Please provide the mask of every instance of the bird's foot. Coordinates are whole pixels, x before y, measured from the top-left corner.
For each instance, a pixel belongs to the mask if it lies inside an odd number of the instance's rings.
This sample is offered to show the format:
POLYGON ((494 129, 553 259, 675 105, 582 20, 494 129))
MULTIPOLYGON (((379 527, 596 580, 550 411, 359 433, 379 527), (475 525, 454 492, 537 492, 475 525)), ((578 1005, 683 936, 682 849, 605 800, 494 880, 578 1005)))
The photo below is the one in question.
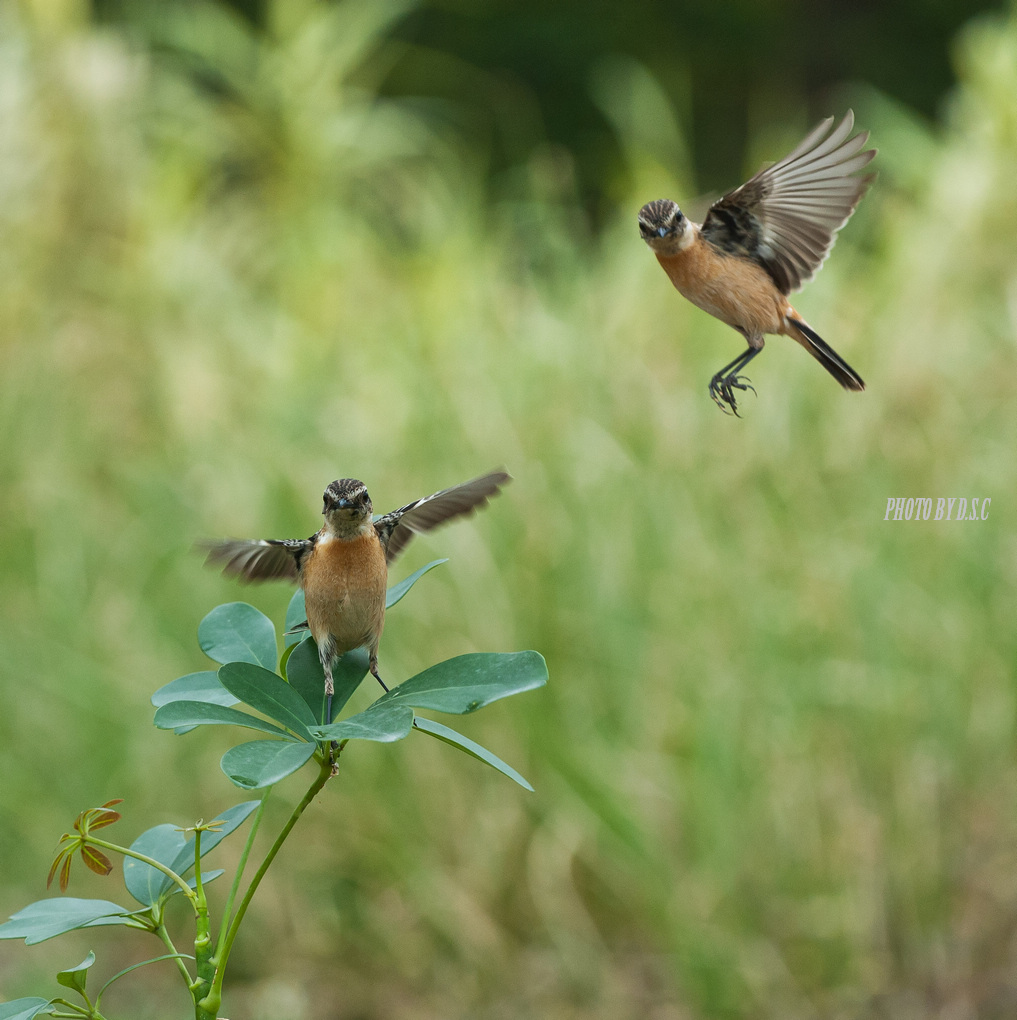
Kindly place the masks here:
POLYGON ((724 413, 731 413, 739 417, 737 409, 737 402, 734 391, 739 390, 744 392, 750 390, 755 394, 756 392, 747 377, 734 374, 725 376, 719 373, 712 378, 709 387, 709 392, 711 397, 724 413))
POLYGON ((383 690, 387 693, 389 689, 382 679, 380 675, 376 656, 372 653, 369 662, 369 670, 381 686, 383 690))

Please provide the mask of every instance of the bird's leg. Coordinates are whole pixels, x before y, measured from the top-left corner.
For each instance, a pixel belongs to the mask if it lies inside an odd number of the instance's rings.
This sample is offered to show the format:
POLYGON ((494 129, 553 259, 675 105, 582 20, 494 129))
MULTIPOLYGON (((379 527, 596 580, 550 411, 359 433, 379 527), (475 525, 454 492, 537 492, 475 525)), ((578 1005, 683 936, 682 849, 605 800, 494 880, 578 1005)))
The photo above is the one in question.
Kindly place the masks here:
MULTIPOLYGON (((332 703, 334 692, 334 683, 332 674, 333 650, 329 642, 324 642, 319 648, 319 657, 324 673, 324 690, 326 701, 325 716, 322 724, 328 726, 332 721, 332 703)), ((339 744, 332 740, 329 751, 330 771, 333 776, 337 774, 338 768, 336 753, 339 744)))
POLYGON ((319 650, 319 656, 324 674, 324 691, 326 698, 326 713, 323 722, 324 725, 329 725, 332 720, 331 708, 334 691, 334 685, 332 673, 332 665, 333 657, 329 648, 326 647, 319 650))
POLYGON ((371 673, 379 683, 384 691, 387 693, 389 689, 380 676, 378 671, 377 654, 375 650, 370 651, 369 669, 371 673))
POLYGON ((737 416, 737 405, 734 390, 751 390, 755 393, 747 378, 738 374, 762 349, 762 338, 749 335, 743 330, 739 329, 749 342, 749 348, 714 375, 709 386, 709 393, 716 404, 727 414, 728 409, 737 416))

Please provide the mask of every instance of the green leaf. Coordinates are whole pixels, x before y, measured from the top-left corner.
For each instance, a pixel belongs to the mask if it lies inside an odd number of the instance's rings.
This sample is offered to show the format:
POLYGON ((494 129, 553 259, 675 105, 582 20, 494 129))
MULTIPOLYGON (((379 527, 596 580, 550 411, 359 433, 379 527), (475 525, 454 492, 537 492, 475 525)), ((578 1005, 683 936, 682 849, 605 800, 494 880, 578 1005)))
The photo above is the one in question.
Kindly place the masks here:
POLYGON ((292 689, 299 693, 307 705, 316 721, 320 719, 324 709, 324 675, 316 645, 309 635, 293 647, 286 664, 287 680, 292 689))
POLYGON ((301 736, 309 737, 307 727, 317 722, 310 708, 298 692, 274 672, 246 662, 231 662, 222 666, 218 673, 220 681, 225 688, 251 707, 275 720, 301 736))
POLYGON ((419 569, 400 582, 388 589, 386 596, 386 609, 390 608, 400 601, 420 577, 438 565, 448 562, 448 557, 432 561, 419 569))
POLYGON ((365 711, 325 727, 313 727, 312 734, 319 740, 364 739, 385 742, 390 742, 404 738, 410 732, 413 722, 413 711, 408 707, 386 704, 380 699, 365 711))
POLYGON ((301 628, 302 624, 306 625, 306 617, 305 598, 303 590, 298 588, 289 602, 285 619, 285 631, 288 633, 298 629, 303 629, 305 633, 309 633, 305 627, 301 628))
POLYGON ((489 765, 505 775, 527 790, 533 792, 533 787, 514 769, 483 746, 442 724, 417 716, 414 720, 414 728, 453 746, 489 765))
MULTIPOLYGON (((260 806, 261 800, 249 800, 236 805, 220 813, 210 824, 219 826, 217 831, 207 830, 202 832, 201 845, 201 854, 202 858, 239 827, 260 806)), ((194 866, 194 834, 192 833, 170 866, 172 870, 183 876, 194 866)), ((212 880, 206 876, 205 881, 212 880)))
POLYGON ((223 664, 236 661, 249 662, 270 669, 275 669, 277 654, 275 629, 269 618, 248 603, 235 602, 217 606, 199 623, 198 636, 200 647, 213 660, 223 664))
POLYGON ((333 663, 332 671, 334 691, 332 705, 332 718, 334 721, 350 698, 368 674, 370 657, 367 649, 362 647, 346 653, 333 663))
POLYGON ((292 653, 299 644, 299 640, 286 643, 283 653, 280 658, 278 672, 285 680, 289 681, 288 672, 288 662, 292 653))
MULTIPOLYGON (((287 672, 290 686, 302 696, 317 721, 324 713, 324 675, 316 645, 312 637, 308 637, 295 647, 288 661, 287 672)), ((333 663, 333 678, 334 692, 332 705, 333 719, 339 714, 368 672, 369 655, 366 649, 360 648, 347 653, 333 663)))
POLYGON ((289 738, 291 736, 280 728, 269 722, 232 708, 200 702, 176 701, 160 707, 155 713, 154 722, 157 727, 167 729, 183 726, 191 727, 201 725, 235 725, 247 727, 289 738))
POLYGON ((470 653, 441 662, 412 677, 382 696, 376 704, 391 703, 435 710, 453 714, 466 714, 504 697, 542 686, 547 683, 547 670, 543 657, 534 650, 512 653, 470 653))
MULTIPOLYGON (((194 836, 187 837, 180 827, 168 822, 145 831, 135 840, 130 849, 158 861, 183 878, 194 868, 194 836)), ((140 903, 148 907, 169 896, 182 891, 171 878, 152 866, 126 855, 123 864, 124 881, 129 893, 140 903)), ((247 801, 223 812, 213 821, 223 823, 218 832, 205 831, 202 838, 202 858, 238 827, 259 805, 260 801, 247 801)), ((206 873, 202 880, 207 883, 213 880, 213 873, 206 873)))
POLYGON ((86 987, 87 971, 95 962, 94 952, 90 951, 84 960, 77 966, 57 973, 56 978, 60 984, 84 994, 86 987))
POLYGON ((183 676, 161 687, 152 695, 151 702, 156 708, 174 701, 187 700, 229 706, 237 704, 239 700, 222 686, 215 671, 202 671, 183 676))
POLYGON ((0 1004, 0 1020, 30 1020, 37 1015, 46 1014, 52 1014, 56 1008, 47 1000, 34 997, 26 997, 0 1004))
MULTIPOLYGON (((215 869, 208 871, 202 869, 202 885, 207 885, 225 873, 225 869, 215 869)), ((182 894, 181 888, 174 883, 169 891, 168 896, 182 894)), ((197 878, 193 876, 187 879, 187 884, 192 890, 197 888, 197 878)), ((204 851, 202 855, 204 858, 204 851)))
MULTIPOLYGON (((148 906, 156 903, 174 883, 169 877, 150 865, 128 856, 123 861, 124 882, 129 892, 139 903, 148 906)), ((135 840, 129 849, 150 857, 171 868, 185 844, 185 838, 179 827, 168 822, 145 831, 135 840)))
MULTIPOLYGON (((237 704, 239 700, 223 688, 216 673, 212 671, 203 671, 181 677, 159 688, 150 699, 157 708, 174 701, 187 700, 230 706, 237 704)), ((177 736, 189 732, 196 727, 194 725, 173 727, 177 736)))
POLYGON ((293 743, 271 740, 260 740, 237 745, 223 755, 220 765, 223 772, 234 784, 244 789, 257 789, 270 786, 296 771, 310 759, 316 750, 316 745, 312 743, 293 743))
POLYGON ((24 938, 27 945, 33 945, 64 933, 84 927, 107 925, 118 925, 141 926, 130 916, 133 912, 112 902, 98 899, 83 899, 60 896, 37 901, 11 916, 10 920, 0 926, 0 939, 24 938))

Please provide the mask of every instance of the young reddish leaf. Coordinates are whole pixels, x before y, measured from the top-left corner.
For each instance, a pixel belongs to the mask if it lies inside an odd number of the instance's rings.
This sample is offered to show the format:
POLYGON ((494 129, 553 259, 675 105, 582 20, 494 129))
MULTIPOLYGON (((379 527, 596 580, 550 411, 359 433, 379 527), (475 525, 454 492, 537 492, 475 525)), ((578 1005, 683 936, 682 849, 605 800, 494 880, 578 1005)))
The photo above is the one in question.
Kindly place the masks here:
POLYGON ((70 869, 72 859, 72 855, 69 851, 65 856, 59 872, 59 887, 61 892, 66 892, 69 884, 70 869))
POLYGON ((89 824, 90 829, 98 829, 114 823, 119 820, 122 816, 119 812, 108 810, 105 810, 96 812, 89 824))
POLYGON ((122 802, 122 797, 109 801, 100 807, 88 809, 80 813, 73 826, 78 832, 85 834, 92 829, 101 828, 114 823, 122 817, 120 813, 109 809, 114 805, 122 802))
POLYGON ((49 872, 46 885, 49 888, 63 860, 68 856, 71 851, 67 848, 63 848, 57 854, 53 862, 49 872))
POLYGON ((112 865, 109 859, 104 853, 93 847, 84 845, 81 849, 81 855, 84 862, 89 869, 98 874, 104 876, 108 875, 112 869, 112 865))

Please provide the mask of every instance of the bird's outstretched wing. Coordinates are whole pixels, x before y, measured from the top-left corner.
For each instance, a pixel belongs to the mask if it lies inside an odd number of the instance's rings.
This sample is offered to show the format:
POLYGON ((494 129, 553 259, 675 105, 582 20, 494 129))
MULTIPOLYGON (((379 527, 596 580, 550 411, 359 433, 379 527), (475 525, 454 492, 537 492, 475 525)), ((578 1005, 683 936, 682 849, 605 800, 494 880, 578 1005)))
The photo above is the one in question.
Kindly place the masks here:
POLYGON ((206 552, 206 566, 221 566, 224 574, 237 577, 243 583, 257 582, 274 579, 297 580, 300 561, 313 546, 313 538, 298 540, 238 540, 208 541, 200 543, 198 548, 206 552))
POLYGON ((401 552, 415 534, 426 532, 453 518, 467 515, 486 504, 489 498, 497 494, 510 477, 505 471, 496 471, 420 499, 378 518, 374 524, 389 563, 401 552))
POLYGON ((812 278, 830 252, 836 233, 851 215, 875 175, 850 176, 868 164, 876 154, 875 148, 860 152, 868 137, 868 131, 849 137, 855 121, 850 110, 831 133, 834 117, 825 119, 785 158, 755 175, 749 182, 723 196, 712 206, 701 228, 704 238, 726 252, 753 259, 766 269, 782 293, 788 294, 812 278))

